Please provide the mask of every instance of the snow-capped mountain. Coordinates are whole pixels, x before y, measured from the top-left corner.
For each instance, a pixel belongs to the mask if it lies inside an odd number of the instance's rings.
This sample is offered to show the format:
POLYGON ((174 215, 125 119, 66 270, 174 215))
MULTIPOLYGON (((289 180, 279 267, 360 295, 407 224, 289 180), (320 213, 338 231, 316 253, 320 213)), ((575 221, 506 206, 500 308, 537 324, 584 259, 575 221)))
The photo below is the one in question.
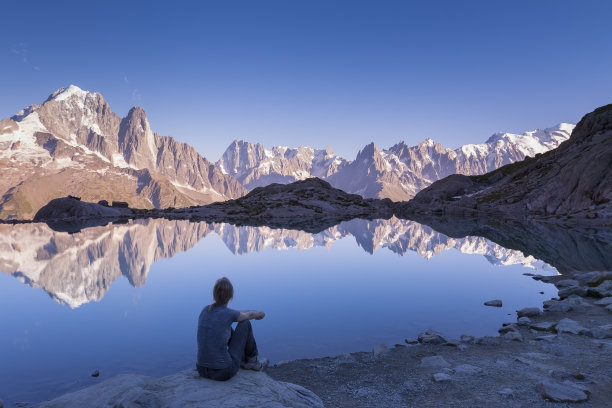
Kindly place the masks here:
POLYGON ((42 288, 56 301, 74 308, 93 301, 100 301, 109 289, 111 284, 124 275, 132 285, 138 287, 145 284, 151 265, 156 261, 190 249, 201 239, 212 233, 218 234, 232 253, 240 254, 272 248, 279 250, 306 249, 323 246, 329 248, 338 240, 352 236, 359 247, 371 254, 382 247, 399 254, 414 251, 427 259, 446 250, 456 249, 464 253, 484 255, 493 265, 509 265, 520 264, 528 268, 547 269, 548 265, 516 250, 507 249, 481 237, 451 238, 417 222, 392 218, 388 220, 351 220, 315 234, 302 231, 261 227, 236 226, 228 224, 195 223, 184 220, 146 219, 85 229, 75 234, 54 231, 45 224, 0 224, 0 271, 14 276, 22 282, 36 288, 42 288))
POLYGON ((128 201, 131 206, 146 208, 203 204, 241 196, 247 191, 233 178, 223 173, 190 146, 166 136, 160 136, 153 132, 143 109, 138 107, 132 108, 124 119, 113 113, 101 94, 88 92, 72 85, 54 92, 44 103, 26 108, 11 118, 0 121, 0 168, 4 176, 0 182, 0 218, 31 218, 39 208, 54 198, 71 194, 89 201, 106 200, 128 201))
POLYGON ((268 185, 272 183, 281 183, 285 184, 312 177, 324 179, 333 174, 346 165, 346 161, 333 153, 329 146, 325 149, 317 149, 301 146, 297 148, 292 148, 284 146, 278 146, 268 150, 262 144, 254 144, 243 141, 234 141, 226 150, 221 158, 216 164, 224 173, 232 175, 248 189, 268 185))
POLYGON ((259 144, 237 141, 231 144, 217 164, 223 171, 234 176, 248 189, 274 182, 287 183, 311 177, 323 178, 336 188, 368 198, 389 198, 396 201, 411 199, 415 194, 435 181, 455 173, 470 175, 483 174, 507 164, 553 149, 569 137, 575 125, 563 123, 551 128, 527 132, 523 134, 499 133, 492 135, 485 143, 465 145, 453 150, 427 139, 416 146, 410 147, 403 141, 387 149, 379 149, 373 142, 364 147, 351 162, 333 154, 329 148, 325 152, 307 147, 293 149, 286 147, 275 147, 269 150, 259 144))

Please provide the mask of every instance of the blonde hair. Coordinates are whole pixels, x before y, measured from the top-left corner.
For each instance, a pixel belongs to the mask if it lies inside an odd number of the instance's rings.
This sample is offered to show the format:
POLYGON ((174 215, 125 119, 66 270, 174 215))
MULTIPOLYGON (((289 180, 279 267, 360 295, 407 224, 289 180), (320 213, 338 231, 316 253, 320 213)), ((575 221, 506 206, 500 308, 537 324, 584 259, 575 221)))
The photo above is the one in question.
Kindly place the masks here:
POLYGON ((223 277, 217 280, 213 288, 213 293, 214 303, 209 306, 209 311, 211 311, 214 306, 221 305, 226 305, 233 297, 234 292, 233 287, 230 281, 227 277, 223 277))

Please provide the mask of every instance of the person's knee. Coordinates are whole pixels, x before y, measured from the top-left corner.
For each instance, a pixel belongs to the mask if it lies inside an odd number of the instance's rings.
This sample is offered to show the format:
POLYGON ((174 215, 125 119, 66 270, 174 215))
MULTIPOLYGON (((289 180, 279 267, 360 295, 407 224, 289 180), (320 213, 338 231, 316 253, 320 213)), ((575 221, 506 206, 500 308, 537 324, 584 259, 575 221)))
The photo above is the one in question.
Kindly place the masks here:
POLYGON ((250 320, 243 320, 237 324, 235 331, 244 330, 250 330, 251 326, 251 324, 250 320))

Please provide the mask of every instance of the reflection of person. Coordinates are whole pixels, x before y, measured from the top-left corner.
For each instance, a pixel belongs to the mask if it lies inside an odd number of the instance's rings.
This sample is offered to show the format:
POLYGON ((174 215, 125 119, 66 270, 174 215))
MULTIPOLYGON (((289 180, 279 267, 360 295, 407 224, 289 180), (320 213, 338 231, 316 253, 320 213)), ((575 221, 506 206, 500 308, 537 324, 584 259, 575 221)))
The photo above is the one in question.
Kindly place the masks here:
POLYGON ((233 297, 233 287, 228 278, 224 277, 217 280, 213 289, 214 303, 205 307, 199 315, 197 336, 198 350, 196 367, 201 376, 215 380, 224 381, 229 379, 237 373, 240 367, 257 371, 263 370, 267 364, 267 360, 258 360, 258 349, 254 338, 250 319, 260 320, 265 317, 265 312, 252 310, 240 311, 234 310, 227 307, 228 303, 233 297), (238 322, 235 331, 231 326, 233 322, 238 322))

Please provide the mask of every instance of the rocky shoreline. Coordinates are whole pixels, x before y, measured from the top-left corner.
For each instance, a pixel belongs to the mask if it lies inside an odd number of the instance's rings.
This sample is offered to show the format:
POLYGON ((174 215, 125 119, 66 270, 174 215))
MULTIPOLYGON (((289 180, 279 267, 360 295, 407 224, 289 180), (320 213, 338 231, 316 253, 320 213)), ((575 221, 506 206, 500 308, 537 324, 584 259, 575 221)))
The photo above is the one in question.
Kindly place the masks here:
POLYGON ((375 407, 382 406, 405 407, 556 407, 575 402, 585 407, 604 407, 612 398, 612 272, 570 272, 556 276, 534 275, 535 279, 555 284, 559 291, 558 297, 544 302, 542 307, 528 307, 517 311, 516 320, 505 324, 499 330, 500 335, 477 338, 463 334, 460 339, 450 339, 431 330, 392 348, 381 345, 368 352, 353 353, 334 357, 288 361, 268 368, 267 374, 243 372, 225 384, 198 379, 193 369, 160 379, 133 375, 121 375, 96 385, 38 405, 42 407, 71 407, 86 402, 88 406, 104 406, 120 403, 124 406, 137 406, 145 402, 151 406, 199 406, 204 402, 209 406, 234 406, 240 389, 248 389, 247 398, 253 406, 306 407, 375 407))
POLYGON ((291 361, 268 369, 270 377, 304 386, 318 395, 328 407, 366 407, 383 406, 406 407, 548 407, 580 402, 585 407, 607 407, 612 396, 612 272, 577 273, 551 277, 536 276, 532 278, 554 283, 559 290, 559 298, 545 301, 542 308, 530 307, 517 311, 516 321, 506 323, 499 331, 500 336, 475 338, 466 334, 459 339, 447 339, 441 334, 429 331, 389 349, 381 345, 370 352, 354 353, 336 357, 291 361))

